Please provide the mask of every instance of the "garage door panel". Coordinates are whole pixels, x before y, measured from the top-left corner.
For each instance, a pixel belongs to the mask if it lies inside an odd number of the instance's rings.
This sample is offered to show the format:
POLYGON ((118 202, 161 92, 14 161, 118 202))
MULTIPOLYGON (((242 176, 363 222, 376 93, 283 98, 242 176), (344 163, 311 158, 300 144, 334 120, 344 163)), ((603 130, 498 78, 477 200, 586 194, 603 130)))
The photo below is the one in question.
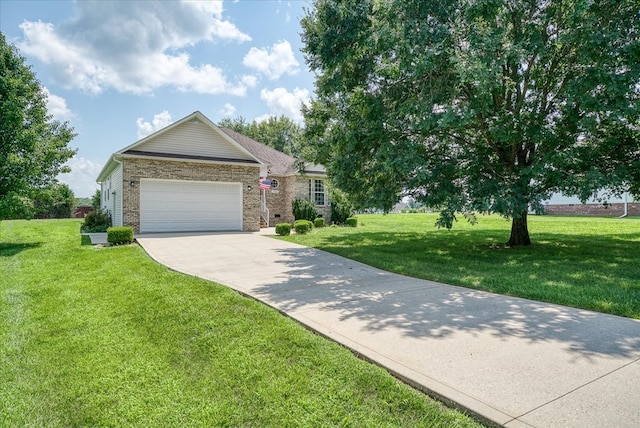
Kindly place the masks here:
POLYGON ((141 232, 202 231, 229 230, 242 230, 242 185, 237 183, 198 182, 188 181, 153 180, 142 180, 140 194, 141 222, 141 232))

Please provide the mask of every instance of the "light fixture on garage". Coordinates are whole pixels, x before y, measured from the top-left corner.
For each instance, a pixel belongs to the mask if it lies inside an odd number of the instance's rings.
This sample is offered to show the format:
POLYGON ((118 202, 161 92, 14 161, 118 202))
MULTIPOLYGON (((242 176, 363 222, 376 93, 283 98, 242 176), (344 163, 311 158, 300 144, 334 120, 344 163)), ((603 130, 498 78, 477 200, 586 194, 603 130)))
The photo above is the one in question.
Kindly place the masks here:
POLYGON ((135 187, 135 181, 133 180, 130 181, 130 186, 133 187, 135 187))
POLYGON ((250 185, 248 185, 247 188, 248 191, 251 191, 252 190, 252 186, 250 185))

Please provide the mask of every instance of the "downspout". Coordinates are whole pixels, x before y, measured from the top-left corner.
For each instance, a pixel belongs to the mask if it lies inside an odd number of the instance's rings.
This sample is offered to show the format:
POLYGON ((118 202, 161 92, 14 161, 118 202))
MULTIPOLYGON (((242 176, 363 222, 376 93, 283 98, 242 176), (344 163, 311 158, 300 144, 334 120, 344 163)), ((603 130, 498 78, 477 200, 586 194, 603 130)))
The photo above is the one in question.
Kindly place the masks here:
POLYGON ((624 211, 622 215, 617 218, 624 218, 628 216, 628 192, 625 192, 624 195, 624 211))

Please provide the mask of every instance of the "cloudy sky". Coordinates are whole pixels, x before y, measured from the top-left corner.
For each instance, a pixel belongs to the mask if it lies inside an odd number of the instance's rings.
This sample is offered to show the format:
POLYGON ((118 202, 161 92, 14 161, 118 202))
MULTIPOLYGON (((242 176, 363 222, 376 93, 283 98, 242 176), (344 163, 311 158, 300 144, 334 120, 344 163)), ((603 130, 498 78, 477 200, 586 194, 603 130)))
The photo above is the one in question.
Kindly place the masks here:
POLYGON ((68 121, 78 135, 69 146, 79 149, 76 157, 69 162, 73 172, 59 177, 61 181, 68 183, 77 197, 91 196, 97 188, 95 179, 110 154, 163 127, 197 110, 216 122, 225 117, 241 116, 250 121, 283 114, 301 123, 300 104, 312 96, 313 76, 308 70, 301 53, 300 28, 299 21, 309 3, 303 0, 177 1, 112 1, 0 0, 0 30, 32 67, 49 96, 49 111, 57 120, 68 121))

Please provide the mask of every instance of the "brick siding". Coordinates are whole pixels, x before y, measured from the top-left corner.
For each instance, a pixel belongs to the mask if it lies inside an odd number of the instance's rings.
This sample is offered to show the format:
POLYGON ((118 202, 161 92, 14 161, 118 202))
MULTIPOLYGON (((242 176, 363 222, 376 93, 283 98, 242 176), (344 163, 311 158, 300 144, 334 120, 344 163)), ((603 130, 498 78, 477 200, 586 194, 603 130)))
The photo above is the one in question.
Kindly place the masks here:
MULTIPOLYGON (((293 201, 296 199, 309 199, 309 186, 308 182, 309 178, 300 176, 291 176, 283 177, 271 176, 268 178, 278 180, 278 189, 274 189, 266 190, 266 195, 267 207, 269 210, 269 226, 272 227, 279 223, 294 223, 294 218, 292 208, 293 201)), ((330 205, 325 206, 316 206, 319 215, 323 217, 328 225, 331 217, 330 205)), ((325 194, 325 201, 329 204, 328 194, 325 194)))

